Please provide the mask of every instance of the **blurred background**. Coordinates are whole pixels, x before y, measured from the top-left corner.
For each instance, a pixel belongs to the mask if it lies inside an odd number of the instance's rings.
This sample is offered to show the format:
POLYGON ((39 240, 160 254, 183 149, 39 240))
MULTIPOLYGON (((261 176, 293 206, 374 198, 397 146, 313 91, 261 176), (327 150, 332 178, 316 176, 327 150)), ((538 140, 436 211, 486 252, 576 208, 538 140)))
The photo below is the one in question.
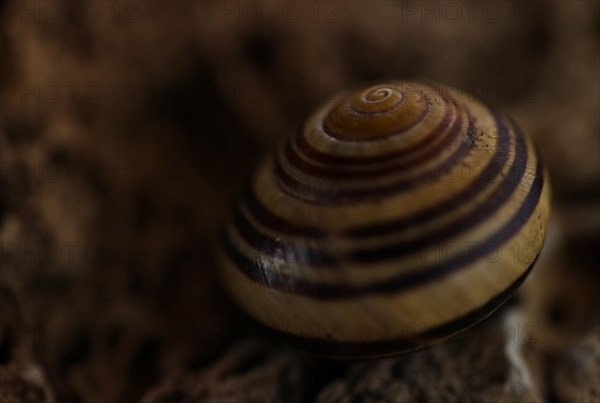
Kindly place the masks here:
POLYGON ((481 1, 171 1, 0 1, 0 401, 226 401, 497 401, 600 402, 600 329, 598 311, 600 216, 600 6, 595 1, 481 1), (533 136, 550 172, 554 200, 552 225, 543 257, 511 307, 453 341, 407 358, 358 363, 335 363, 308 357, 255 335, 222 294, 214 278, 215 238, 229 202, 254 164, 321 102, 356 83, 389 78, 425 78, 453 85, 510 114, 533 136), (493 340, 486 336, 491 325, 506 330, 493 340))

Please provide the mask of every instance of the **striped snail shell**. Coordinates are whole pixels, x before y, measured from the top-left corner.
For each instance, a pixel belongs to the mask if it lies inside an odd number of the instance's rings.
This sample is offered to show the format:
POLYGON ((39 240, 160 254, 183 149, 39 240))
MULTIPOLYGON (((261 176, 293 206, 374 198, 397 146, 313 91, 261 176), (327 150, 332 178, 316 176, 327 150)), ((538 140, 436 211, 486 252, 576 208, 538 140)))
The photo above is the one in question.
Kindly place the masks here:
POLYGON ((335 357, 387 356, 419 349, 457 333, 483 319, 504 303, 525 279, 542 247, 549 215, 549 188, 533 144, 511 120, 497 113, 470 96, 450 87, 432 83, 398 81, 375 85, 346 93, 319 108, 257 171, 240 198, 224 231, 225 258, 220 271, 226 288, 243 309, 253 317, 315 353, 335 357))

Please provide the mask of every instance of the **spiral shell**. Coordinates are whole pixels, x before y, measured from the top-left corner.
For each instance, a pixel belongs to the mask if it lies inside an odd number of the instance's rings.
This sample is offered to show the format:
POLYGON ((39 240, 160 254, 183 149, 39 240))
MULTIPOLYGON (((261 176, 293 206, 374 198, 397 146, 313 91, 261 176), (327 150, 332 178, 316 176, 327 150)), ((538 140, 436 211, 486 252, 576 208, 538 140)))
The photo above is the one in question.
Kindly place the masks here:
POLYGON ((419 349, 466 329, 500 307, 526 277, 542 246, 549 214, 549 189, 533 145, 512 121, 492 111, 466 94, 440 84, 398 81, 348 92, 321 107, 261 165, 240 199, 224 232, 225 257, 221 274, 228 291, 251 316, 318 354, 340 357, 384 356, 419 349))

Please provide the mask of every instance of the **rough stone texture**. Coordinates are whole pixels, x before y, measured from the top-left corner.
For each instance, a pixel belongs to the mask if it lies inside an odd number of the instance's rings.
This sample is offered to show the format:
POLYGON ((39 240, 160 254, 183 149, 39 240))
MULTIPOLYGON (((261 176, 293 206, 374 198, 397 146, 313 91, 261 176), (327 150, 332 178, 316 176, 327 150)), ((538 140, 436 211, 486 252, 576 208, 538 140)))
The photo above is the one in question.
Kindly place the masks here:
POLYGON ((32 359, 32 337, 35 333, 25 308, 20 304, 24 297, 15 289, 17 288, 12 282, 1 280, 0 285, 0 402, 25 402, 40 403, 53 401, 53 396, 45 377, 44 371, 39 364, 32 359))
POLYGON ((566 355, 559 358, 555 364, 556 368, 549 381, 553 386, 554 394, 560 401, 577 402, 593 402, 600 401, 600 341, 598 337, 598 331, 597 328, 580 341, 571 346, 566 355))
POLYGON ((445 401, 499 401, 503 402, 526 401, 539 401, 540 397, 531 383, 530 376, 520 365, 520 355, 507 354, 506 350, 512 348, 511 330, 499 320, 490 320, 463 334, 425 351, 404 357, 354 365, 344 379, 334 381, 319 394, 318 402, 348 402, 361 401, 368 402, 391 401, 403 402, 422 401, 432 402, 445 401))
MULTIPOLYGON (((12 1, 0 1, 0 291, 0 401, 128 401, 179 401, 185 398, 213 401, 294 401, 379 400, 397 402, 437 399, 441 401, 599 401, 594 341, 598 339, 597 293, 600 228, 599 62, 600 8, 597 2, 501 2, 503 17, 491 24, 477 12, 473 21, 408 15, 401 2, 295 2, 302 16, 292 20, 277 10, 270 19, 265 2, 262 21, 252 22, 240 12, 214 16, 203 2, 89 2, 83 3, 101 11, 97 21, 67 14, 68 1, 51 2, 65 7, 61 18, 52 19, 12 1), (508 349, 499 342, 485 343, 478 328, 431 350, 398 359, 356 363, 338 363, 305 357, 276 343, 247 342, 255 337, 221 293, 213 274, 219 223, 233 193, 254 163, 313 108, 338 90, 363 81, 386 77, 424 77, 460 86, 489 103, 510 111, 535 138, 551 174, 555 201, 553 234, 537 267, 510 311, 493 323, 510 319, 509 332, 522 336, 508 349), (532 381, 519 390, 519 373, 528 373, 532 381), (62 96, 52 100, 52 85, 62 87, 62 96), (82 88, 102 88, 100 98, 82 88), (72 95, 68 94, 68 83, 77 84, 72 95)), ((21 4, 43 7, 46 1, 30 1, 21 4)))
MULTIPOLYGON (((513 324, 505 319, 513 315, 506 310, 463 334, 425 351, 392 359, 354 361, 333 361, 300 353, 273 349, 255 342, 243 342, 235 346, 208 368, 171 377, 145 397, 146 402, 191 401, 255 401, 284 402, 292 401, 341 402, 484 401, 512 402, 519 401, 542 401, 520 351, 523 342, 515 336, 513 324), (320 384, 314 385, 316 377, 320 384)), ((586 367, 585 374, 590 375, 586 367)))
POLYGON ((144 402, 149 403, 174 402, 221 401, 235 401, 241 398, 247 401, 264 401, 273 402, 278 401, 297 402, 302 401, 305 393, 301 361, 293 354, 283 354, 279 352, 275 352, 266 345, 253 341, 240 343, 228 351, 214 364, 198 373, 193 373, 182 374, 170 377, 145 397, 144 402))

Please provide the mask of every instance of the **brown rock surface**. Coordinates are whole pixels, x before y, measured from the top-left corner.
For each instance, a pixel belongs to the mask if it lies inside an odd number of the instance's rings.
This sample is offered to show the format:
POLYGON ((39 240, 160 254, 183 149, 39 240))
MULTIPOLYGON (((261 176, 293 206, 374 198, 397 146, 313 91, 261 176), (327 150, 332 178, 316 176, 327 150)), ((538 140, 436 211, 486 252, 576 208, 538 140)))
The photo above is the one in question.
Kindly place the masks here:
POLYGON ((478 7, 470 20, 465 9, 459 21, 443 14, 444 2, 428 2, 434 14, 422 14, 424 2, 274 2, 253 3, 262 10, 260 21, 248 19, 244 2, 228 1, 229 15, 220 2, 133 2, 85 1, 81 7, 67 1, 0 2, 0 401, 172 401, 436 401, 599 401, 597 343, 600 334, 597 311, 600 157, 600 87, 598 47, 600 8, 597 2, 489 2, 501 9, 501 17, 491 19, 478 7), (315 106, 339 90, 359 82, 385 77, 423 77, 461 86, 491 104, 510 111, 535 138, 551 173, 555 202, 553 235, 534 273, 511 308, 465 334, 427 351, 391 360, 342 363, 312 358, 254 335, 231 308, 214 280, 215 248, 220 220, 240 182, 258 159, 315 106), (503 328, 502 338, 488 340, 486 330, 503 328), (287 7, 301 10, 297 17, 281 12, 287 7), (50 18, 54 5, 63 11, 58 18, 50 18), (410 3, 416 7, 416 15, 405 7, 410 3))

